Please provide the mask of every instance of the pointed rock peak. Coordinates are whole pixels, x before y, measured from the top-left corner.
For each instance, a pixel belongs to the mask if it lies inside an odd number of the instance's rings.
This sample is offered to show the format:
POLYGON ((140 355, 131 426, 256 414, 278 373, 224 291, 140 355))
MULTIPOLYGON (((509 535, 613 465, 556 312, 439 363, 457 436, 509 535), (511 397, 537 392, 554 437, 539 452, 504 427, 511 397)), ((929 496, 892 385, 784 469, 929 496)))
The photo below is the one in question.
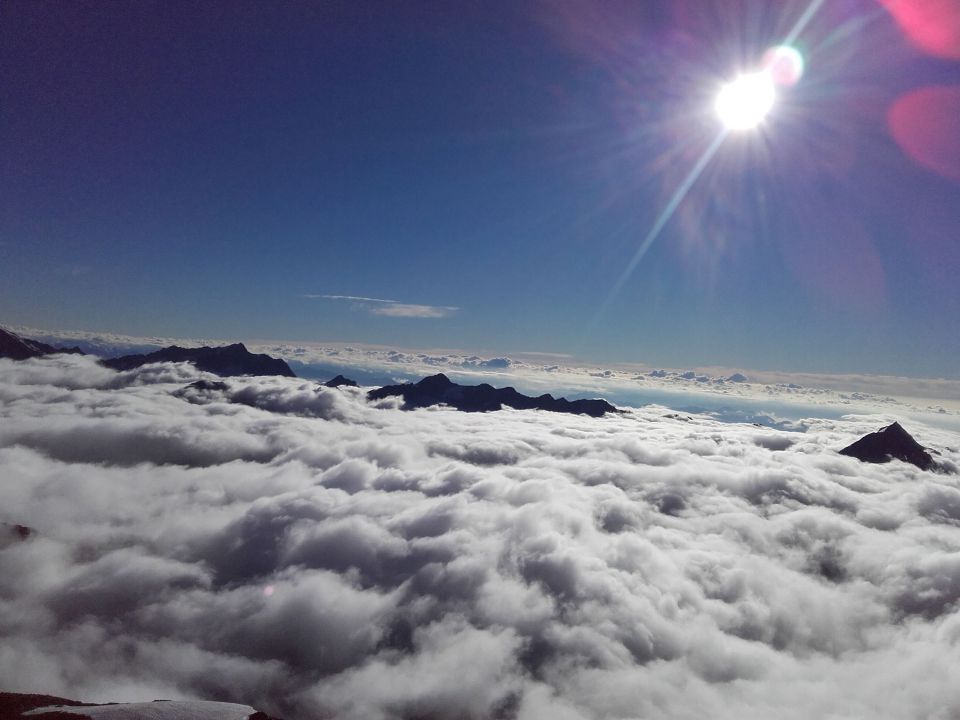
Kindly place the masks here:
POLYGON ((334 388, 343 386, 352 387, 358 387, 358 383, 346 377, 339 373, 336 377, 323 384, 326 388, 334 388))
POLYGON ((922 449, 922 446, 897 422, 895 422, 876 433, 885 438, 887 442, 896 443, 898 446, 922 449))
POLYGON ((867 435, 839 451, 842 454, 853 457, 865 462, 884 463, 897 458, 925 470, 936 468, 936 464, 931 456, 897 421, 879 431, 867 435))

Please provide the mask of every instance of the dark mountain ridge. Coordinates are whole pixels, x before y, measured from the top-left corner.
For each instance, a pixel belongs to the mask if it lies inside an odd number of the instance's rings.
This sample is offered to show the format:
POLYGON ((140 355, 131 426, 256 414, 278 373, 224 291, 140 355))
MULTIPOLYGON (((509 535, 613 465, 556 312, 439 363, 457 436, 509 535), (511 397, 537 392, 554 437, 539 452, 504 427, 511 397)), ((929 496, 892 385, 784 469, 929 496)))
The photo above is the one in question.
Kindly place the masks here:
MULTIPOLYGON (((216 347, 185 348, 173 345, 153 352, 134 354, 98 360, 105 367, 120 371, 133 369, 149 363, 168 362, 190 362, 200 370, 223 376, 266 375, 297 377, 284 360, 267 355, 251 353, 241 342, 229 345, 216 347)), ((0 327, 0 357, 21 360, 58 353, 85 354, 79 347, 58 348, 36 340, 27 339, 0 327)))
POLYGON ((539 409, 554 412, 588 415, 592 417, 600 417, 608 413, 618 413, 616 407, 601 399, 568 400, 564 398, 555 398, 549 394, 533 397, 521 394, 512 387, 495 388, 486 383, 474 386, 462 385, 452 382, 445 374, 437 374, 426 378, 414 384, 391 385, 372 390, 367 395, 368 399, 375 400, 393 396, 402 396, 404 400, 403 409, 407 410, 441 404, 447 405, 466 412, 487 412, 499 410, 506 406, 516 409, 539 409))
POLYGON ((0 357, 9 358, 15 360, 21 360, 53 354, 65 353, 74 354, 85 354, 78 347, 68 348, 59 348, 34 340, 27 339, 0 327, 0 357))
POLYGON ((151 353, 127 355, 101 361, 104 366, 117 370, 130 370, 149 363, 168 362, 190 362, 200 370, 225 377, 251 375, 268 375, 290 377, 297 377, 284 360, 267 355, 250 353, 242 343, 236 343, 227 346, 215 347, 185 348, 177 346, 171 346, 151 353))

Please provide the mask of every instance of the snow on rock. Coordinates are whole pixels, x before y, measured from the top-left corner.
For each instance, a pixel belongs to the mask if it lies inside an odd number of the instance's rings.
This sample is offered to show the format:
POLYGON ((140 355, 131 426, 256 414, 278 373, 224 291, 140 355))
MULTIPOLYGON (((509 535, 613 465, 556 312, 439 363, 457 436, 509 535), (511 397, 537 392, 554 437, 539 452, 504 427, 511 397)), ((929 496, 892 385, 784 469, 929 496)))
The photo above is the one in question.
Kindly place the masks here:
POLYGON ((72 714, 97 720, 245 720, 256 712, 251 706, 232 703, 203 701, 156 701, 152 702, 130 703, 88 706, 51 706, 28 711, 22 714, 41 716, 46 713, 57 712, 72 714))

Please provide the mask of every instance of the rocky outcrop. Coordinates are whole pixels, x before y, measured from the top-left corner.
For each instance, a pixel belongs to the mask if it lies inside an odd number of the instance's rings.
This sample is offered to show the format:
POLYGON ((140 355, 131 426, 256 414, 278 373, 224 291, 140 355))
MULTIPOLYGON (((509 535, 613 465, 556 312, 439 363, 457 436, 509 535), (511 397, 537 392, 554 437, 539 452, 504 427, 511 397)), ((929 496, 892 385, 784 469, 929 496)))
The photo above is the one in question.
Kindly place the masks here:
POLYGON ((871 433, 839 451, 841 454, 853 457, 865 462, 876 463, 884 463, 897 459, 910 463, 924 470, 936 469, 936 464, 932 457, 900 424, 895 422, 877 432, 871 433))
POLYGON ((116 370, 130 370, 149 363, 168 362, 190 362, 200 370, 225 377, 255 375, 265 375, 295 377, 293 372, 284 360, 261 354, 251 354, 241 342, 231 345, 218 347, 185 348, 177 346, 171 346, 151 353, 130 355, 104 360, 101 364, 116 370))
POLYGON ((534 409, 599 417, 618 411, 614 406, 602 399, 569 400, 546 394, 536 397, 523 395, 511 387, 497 389, 486 383, 475 386, 460 385, 453 382, 442 373, 426 378, 417 383, 386 386, 369 392, 368 399, 376 400, 394 396, 402 396, 404 400, 403 409, 412 409, 442 404, 467 412, 486 412, 499 410, 506 406, 516 409, 534 409))

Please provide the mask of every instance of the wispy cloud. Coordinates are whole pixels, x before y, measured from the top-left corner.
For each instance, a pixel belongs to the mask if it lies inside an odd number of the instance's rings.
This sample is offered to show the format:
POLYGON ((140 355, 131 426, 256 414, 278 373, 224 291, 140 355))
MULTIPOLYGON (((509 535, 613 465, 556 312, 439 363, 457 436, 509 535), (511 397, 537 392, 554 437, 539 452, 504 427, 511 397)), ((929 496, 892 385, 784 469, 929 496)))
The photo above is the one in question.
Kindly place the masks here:
POLYGON ((440 306, 404 303, 390 299, 373 298, 361 296, 318 294, 306 294, 302 297, 309 299, 320 299, 338 301, 349 301, 373 315, 392 317, 415 318, 442 318, 449 317, 460 309, 454 306, 440 306))
POLYGON ((442 318, 450 316, 458 310, 458 307, 448 306, 436 306, 413 304, 394 303, 396 304, 387 304, 371 308, 371 312, 376 315, 392 317, 425 318, 442 318))
POLYGON ((314 294, 306 294, 302 297, 309 299, 321 299, 334 300, 351 301, 371 303, 395 304, 399 302, 395 300, 346 295, 314 294))

